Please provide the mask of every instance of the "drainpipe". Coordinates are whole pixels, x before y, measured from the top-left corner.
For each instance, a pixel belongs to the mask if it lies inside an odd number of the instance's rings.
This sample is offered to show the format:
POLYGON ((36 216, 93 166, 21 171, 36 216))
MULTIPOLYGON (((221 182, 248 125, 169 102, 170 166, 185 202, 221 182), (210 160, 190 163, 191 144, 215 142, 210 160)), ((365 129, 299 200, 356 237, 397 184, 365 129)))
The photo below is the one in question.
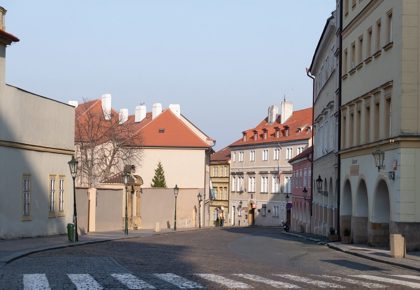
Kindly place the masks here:
POLYGON ((337 128, 338 130, 337 137, 338 135, 337 146, 337 151, 338 149, 337 156, 338 167, 337 174, 338 174, 337 181, 338 185, 337 190, 337 231, 339 240, 341 240, 340 227, 340 207, 341 185, 341 158, 340 154, 341 146, 341 112, 342 90, 342 77, 341 79, 342 71, 342 44, 343 12, 342 14, 343 6, 343 0, 339 0, 340 5, 339 14, 340 19, 339 24, 339 55, 338 86, 338 95, 339 93, 338 102, 338 124, 337 128))
POLYGON ((315 78, 310 72, 308 68, 306 71, 308 77, 312 79, 313 85, 312 107, 313 110, 312 115, 312 131, 311 129, 312 137, 312 143, 313 149, 311 165, 311 183, 310 202, 310 229, 312 233, 312 225, 313 205, 313 192, 314 188, 313 183, 314 185, 313 178, 313 173, 314 165, 313 167, 314 161, 314 147, 315 149, 314 142, 314 115, 315 95, 315 78))

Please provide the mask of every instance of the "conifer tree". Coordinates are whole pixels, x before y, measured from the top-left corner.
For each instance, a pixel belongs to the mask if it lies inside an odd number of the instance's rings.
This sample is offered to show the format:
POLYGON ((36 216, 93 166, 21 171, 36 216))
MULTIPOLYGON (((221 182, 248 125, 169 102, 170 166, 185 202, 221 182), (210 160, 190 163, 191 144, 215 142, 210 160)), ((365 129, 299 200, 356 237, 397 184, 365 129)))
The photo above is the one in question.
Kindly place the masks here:
POLYGON ((155 170, 155 174, 152 180, 151 188, 152 187, 158 187, 165 188, 167 187, 165 179, 164 170, 162 165, 161 162, 159 162, 156 169, 155 170))

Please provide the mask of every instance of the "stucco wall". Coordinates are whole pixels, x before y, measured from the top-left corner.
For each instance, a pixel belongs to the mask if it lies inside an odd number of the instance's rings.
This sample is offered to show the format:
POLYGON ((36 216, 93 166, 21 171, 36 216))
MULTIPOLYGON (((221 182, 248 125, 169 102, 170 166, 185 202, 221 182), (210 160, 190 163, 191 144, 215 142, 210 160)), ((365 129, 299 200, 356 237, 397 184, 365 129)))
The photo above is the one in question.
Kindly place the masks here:
POLYGON ((204 149, 179 149, 175 148, 171 149, 163 148, 143 148, 143 157, 141 163, 136 165, 136 174, 140 175, 143 179, 144 183, 143 187, 147 188, 151 185, 158 163, 161 162, 165 173, 166 184, 168 188, 173 188, 177 184, 179 188, 203 188, 204 185, 205 167, 206 158, 204 149))
POLYGON ((96 231, 107 231, 122 230, 124 225, 123 217, 125 217, 125 204, 123 204, 124 194, 124 189, 98 189, 96 193, 97 194, 96 213, 96 231))
MULTIPOLYGON (((174 224, 174 214, 175 202, 174 193, 172 188, 163 189, 159 188, 144 188, 141 197, 140 211, 141 219, 141 228, 146 229, 154 229, 156 224, 159 223, 161 229, 168 228, 173 228, 174 224)), ((197 194, 203 189, 184 189, 180 188, 177 200, 177 228, 185 228, 198 227, 198 203, 197 194)))

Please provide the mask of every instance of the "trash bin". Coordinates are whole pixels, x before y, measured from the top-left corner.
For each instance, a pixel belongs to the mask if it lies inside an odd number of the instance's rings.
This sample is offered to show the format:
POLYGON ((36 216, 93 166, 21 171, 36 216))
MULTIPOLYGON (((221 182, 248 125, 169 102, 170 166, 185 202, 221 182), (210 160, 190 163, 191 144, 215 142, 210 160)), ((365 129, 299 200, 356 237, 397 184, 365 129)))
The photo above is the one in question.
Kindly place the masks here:
POLYGON ((72 223, 68 223, 67 226, 67 233, 69 241, 74 242, 75 240, 75 225, 72 223))

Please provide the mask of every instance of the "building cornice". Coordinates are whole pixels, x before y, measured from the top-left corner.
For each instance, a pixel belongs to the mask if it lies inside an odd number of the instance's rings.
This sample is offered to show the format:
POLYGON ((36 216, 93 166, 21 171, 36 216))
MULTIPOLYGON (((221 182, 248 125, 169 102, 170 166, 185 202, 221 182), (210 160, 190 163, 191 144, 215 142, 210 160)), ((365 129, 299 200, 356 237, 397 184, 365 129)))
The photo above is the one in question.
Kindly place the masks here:
POLYGON ((360 23, 366 19, 380 4, 382 4, 383 0, 376 0, 374 1, 370 1, 370 3, 365 7, 364 7, 362 11, 358 14, 344 27, 343 26, 342 37, 343 39, 347 37, 356 27, 359 27, 360 23))
POLYGON ((40 152, 57 154, 70 155, 74 155, 74 150, 61 148, 42 146, 38 145, 15 142, 3 140, 0 140, 0 147, 5 147, 24 150, 40 152))

